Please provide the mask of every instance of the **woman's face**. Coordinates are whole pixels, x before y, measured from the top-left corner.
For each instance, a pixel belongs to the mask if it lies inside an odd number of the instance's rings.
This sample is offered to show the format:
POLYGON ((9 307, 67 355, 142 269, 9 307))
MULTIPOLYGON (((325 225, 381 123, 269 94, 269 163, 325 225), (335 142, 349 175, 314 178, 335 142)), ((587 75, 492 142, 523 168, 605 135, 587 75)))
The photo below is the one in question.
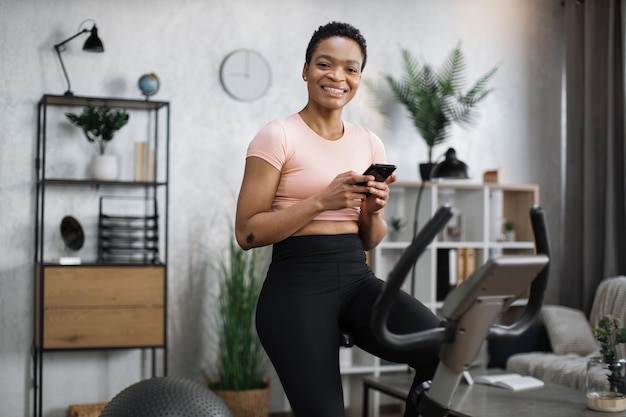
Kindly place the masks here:
POLYGON ((303 77, 307 82, 309 99, 322 107, 330 109, 338 109, 350 102, 355 95, 360 84, 363 57, 358 43, 346 37, 334 36, 320 41, 314 50, 309 64, 305 63, 303 70, 303 77))

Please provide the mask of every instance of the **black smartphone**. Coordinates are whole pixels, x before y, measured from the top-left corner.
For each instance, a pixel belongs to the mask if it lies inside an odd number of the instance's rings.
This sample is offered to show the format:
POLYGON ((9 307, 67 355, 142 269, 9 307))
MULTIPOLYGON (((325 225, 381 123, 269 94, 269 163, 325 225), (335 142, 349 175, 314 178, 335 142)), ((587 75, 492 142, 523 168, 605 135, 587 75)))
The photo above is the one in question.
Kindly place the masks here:
MULTIPOLYGON (((396 166, 392 164, 371 164, 369 168, 362 174, 365 175, 372 175, 375 177, 375 181, 379 182, 383 182, 396 170, 396 166)), ((359 183, 355 185, 366 185, 366 183, 359 183)), ((367 198, 371 193, 366 193, 367 198)))
POLYGON ((362 175, 372 175, 375 177, 375 181, 379 182, 383 182, 397 169, 396 165, 390 164, 371 164, 369 168, 362 175))

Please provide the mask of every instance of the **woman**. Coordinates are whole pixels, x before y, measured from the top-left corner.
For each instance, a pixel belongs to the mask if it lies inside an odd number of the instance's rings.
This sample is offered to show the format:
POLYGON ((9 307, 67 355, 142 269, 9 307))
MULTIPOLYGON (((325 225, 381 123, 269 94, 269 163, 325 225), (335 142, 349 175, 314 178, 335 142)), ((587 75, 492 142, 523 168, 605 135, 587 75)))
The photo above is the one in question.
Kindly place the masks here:
MULTIPOLYGON (((300 112, 270 123, 255 136, 248 149, 244 176, 237 205, 236 238, 242 249, 273 245, 272 261, 258 302, 256 322, 259 337, 280 379, 295 415, 299 417, 339 417, 345 415, 338 357, 341 328, 347 329, 359 347, 386 360, 407 363, 416 369, 416 384, 431 377, 437 365, 437 349, 405 352, 390 351, 379 344, 373 335, 370 326, 372 307, 383 285, 367 265, 364 251, 374 248, 385 237, 384 207, 389 197, 389 185, 396 180, 393 174, 383 182, 375 182, 373 176, 360 174, 372 163, 386 163, 385 150, 381 140, 370 131, 342 120, 342 109, 355 97, 367 57, 365 40, 357 29, 345 23, 331 22, 315 31, 307 48, 302 76, 308 87, 308 102, 300 112)), ((439 326, 439 319, 410 295, 402 293, 389 320, 389 328, 396 333, 408 333, 439 326)))

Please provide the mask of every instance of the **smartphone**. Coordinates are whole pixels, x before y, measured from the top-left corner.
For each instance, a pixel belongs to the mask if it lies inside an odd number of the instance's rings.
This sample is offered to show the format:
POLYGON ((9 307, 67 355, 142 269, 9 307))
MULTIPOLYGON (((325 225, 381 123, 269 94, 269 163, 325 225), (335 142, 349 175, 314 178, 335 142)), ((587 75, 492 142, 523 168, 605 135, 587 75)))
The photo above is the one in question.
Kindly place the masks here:
POLYGON ((379 182, 383 182, 397 169, 396 165, 388 164, 371 164, 369 168, 362 175, 372 175, 375 177, 375 181, 379 182))
MULTIPOLYGON (((395 170, 397 166, 390 164, 371 164, 369 168, 362 174, 365 175, 372 175, 375 177, 375 181, 380 182, 384 182, 395 170)), ((359 183, 355 185, 366 185, 366 183, 359 183)), ((370 195, 370 193, 366 193, 366 197, 370 195)))

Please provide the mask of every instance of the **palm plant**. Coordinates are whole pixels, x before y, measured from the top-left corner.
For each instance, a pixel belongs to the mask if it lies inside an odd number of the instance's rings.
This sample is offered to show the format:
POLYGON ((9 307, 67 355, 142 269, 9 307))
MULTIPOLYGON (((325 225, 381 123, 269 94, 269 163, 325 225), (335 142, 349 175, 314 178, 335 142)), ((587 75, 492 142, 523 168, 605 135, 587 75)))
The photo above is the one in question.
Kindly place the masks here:
POLYGON ((465 126, 471 124, 475 115, 475 106, 489 94, 491 90, 487 88, 488 82, 497 71, 497 67, 493 68, 480 78, 463 94, 465 59, 459 44, 451 52, 439 71, 434 70, 429 63, 421 63, 406 49, 401 50, 404 69, 404 77, 397 79, 387 74, 386 79, 392 90, 396 99, 404 105, 409 112, 415 127, 420 135, 425 141, 428 148, 428 161, 431 165, 433 161, 432 155, 433 147, 447 140, 450 133, 450 128, 455 122, 465 126))
POLYGON ((262 388, 266 382, 267 367, 263 355, 263 351, 254 326, 254 318, 257 300, 261 287, 261 281, 257 276, 257 253, 254 249, 246 252, 239 248, 233 238, 231 238, 229 252, 229 263, 222 263, 221 268, 219 311, 219 348, 217 366, 218 381, 215 388, 222 390, 229 390, 238 391, 262 388))

